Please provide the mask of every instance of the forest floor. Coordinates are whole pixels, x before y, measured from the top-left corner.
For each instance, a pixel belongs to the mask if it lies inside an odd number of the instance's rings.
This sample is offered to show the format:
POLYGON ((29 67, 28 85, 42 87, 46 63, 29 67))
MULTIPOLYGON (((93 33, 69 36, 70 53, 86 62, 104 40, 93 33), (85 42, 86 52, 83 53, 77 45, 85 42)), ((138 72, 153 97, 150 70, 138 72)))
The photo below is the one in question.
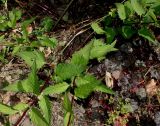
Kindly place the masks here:
MULTIPOLYGON (((101 126, 105 125, 122 126, 160 126, 160 51, 158 51, 146 41, 142 41, 136 38, 132 38, 131 40, 124 41, 120 41, 115 45, 118 51, 107 54, 106 58, 100 62, 96 60, 91 61, 88 70, 89 73, 91 73, 101 80, 113 89, 116 93, 115 97, 102 93, 92 93, 87 99, 74 101, 74 106, 73 104, 75 119, 74 126, 101 126)), ((95 35, 92 29, 87 29, 82 26, 88 26, 89 23, 99 18, 104 16, 111 6, 113 6, 114 2, 105 2, 106 0, 99 2, 95 0, 74 2, 66 13, 64 17, 59 21, 57 25, 49 34, 57 38, 59 42, 59 46, 57 49, 53 50, 48 49, 47 56, 48 63, 53 59, 52 54, 56 54, 58 62, 63 62, 71 57, 72 54, 83 47, 93 38, 100 38, 101 36, 95 35), (64 43, 70 43, 65 48, 61 47, 64 43), (63 49, 63 55, 58 53, 63 49)), ((67 5, 62 2, 56 2, 52 5, 47 1, 38 2, 35 0, 31 2, 24 1, 9 3, 9 8, 22 8, 27 16, 28 17, 32 17, 36 16, 38 21, 46 16, 51 17, 56 22, 67 5)), ((22 61, 13 60, 11 56, 6 58, 11 62, 7 64, 0 63, 0 88, 3 83, 12 83, 24 77, 30 71, 22 61), (18 63, 21 62, 21 65, 18 63)), ((2 91, 0 94, 0 101, 6 103, 15 104, 20 101, 24 101, 30 99, 27 95, 16 93, 2 91)), ((57 95, 52 98, 53 104, 53 126, 59 126, 63 125, 63 112, 61 107, 61 103, 57 95)), ((22 125, 27 126, 31 125, 28 117, 23 121, 22 125)), ((19 116, 11 116, 10 120, 14 123, 19 116)), ((4 118, 0 116, 0 122, 3 126, 4 118)))

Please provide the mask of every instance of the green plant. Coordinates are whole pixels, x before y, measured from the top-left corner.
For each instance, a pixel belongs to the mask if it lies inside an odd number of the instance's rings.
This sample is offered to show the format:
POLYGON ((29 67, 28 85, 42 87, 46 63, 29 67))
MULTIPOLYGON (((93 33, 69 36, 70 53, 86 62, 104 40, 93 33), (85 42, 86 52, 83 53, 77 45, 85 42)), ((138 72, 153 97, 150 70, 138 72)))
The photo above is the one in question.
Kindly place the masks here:
POLYGON ((131 103, 129 103, 125 101, 121 98, 114 99, 112 96, 109 101, 109 104, 115 104, 113 111, 109 112, 108 113, 109 118, 107 120, 107 124, 120 125, 124 126, 126 125, 128 121, 128 117, 130 112, 133 112, 132 108, 130 104, 131 103))
MULTIPOLYGON (((116 8, 112 8, 108 14, 101 20, 93 23, 91 25, 92 28, 97 34, 106 36, 106 42, 102 39, 98 39, 94 38, 84 47, 72 55, 71 59, 66 62, 61 63, 57 63, 54 69, 54 73, 48 72, 49 73, 45 79, 41 80, 37 75, 39 71, 46 63, 45 57, 43 52, 39 51, 39 47, 48 47, 52 48, 52 49, 56 47, 57 41, 54 37, 49 36, 48 33, 52 28, 54 23, 51 18, 47 17, 43 19, 38 27, 32 27, 33 22, 35 22, 37 18, 22 20, 22 13, 20 10, 14 9, 5 13, 0 15, 0 32, 1 30, 0 39, 1 43, 0 44, 4 46, 4 48, 0 50, 0 60, 6 63, 5 59, 6 55, 10 55, 23 59, 27 65, 31 68, 31 71, 26 79, 18 81, 3 88, 4 91, 24 92, 28 95, 32 96, 32 100, 27 103, 20 103, 16 105, 12 106, 6 105, 0 102, 0 112, 7 116, 18 113, 23 113, 14 126, 19 125, 24 116, 28 113, 31 120, 34 125, 39 126, 50 126, 51 120, 51 102, 48 96, 54 94, 58 94, 63 97, 64 119, 64 125, 67 126, 72 125, 74 114, 72 108, 74 98, 75 99, 84 99, 88 97, 93 91, 98 91, 114 95, 114 91, 110 89, 94 76, 87 72, 89 61, 93 59, 101 60, 109 53, 117 50, 115 47, 116 41, 115 39, 117 35, 121 35, 125 39, 129 39, 136 35, 136 36, 145 38, 150 42, 154 44, 159 44, 155 37, 150 27, 152 26, 159 27, 159 22, 156 17, 160 14, 160 4, 159 0, 141 0, 143 1, 135 0, 129 0, 122 3, 115 3, 116 8), (99 21, 101 21, 104 27, 105 28, 100 27, 99 21), (9 32, 9 36, 4 33, 9 32), (48 83, 52 81, 52 84, 48 83)), ((110 118, 108 123, 112 123, 118 118, 120 118, 120 114, 126 115, 130 112, 129 108, 129 104, 119 101, 118 103, 120 107, 113 112, 109 114, 110 118)), ((6 3, 8 2, 3 0, 2 2, 6 3)), ((123 122, 126 123, 126 120, 123 122)))
POLYGON ((94 76, 89 74, 85 72, 87 68, 87 65, 90 59, 97 58, 103 56, 107 53, 111 51, 115 51, 114 44, 112 45, 105 45, 107 48, 106 52, 99 50, 96 52, 101 52, 97 55, 92 51, 97 47, 101 46, 102 42, 101 40, 93 39, 92 41, 79 51, 73 54, 73 55, 69 63, 61 63, 56 66, 54 75, 52 75, 55 82, 56 83, 47 87, 47 82, 43 82, 38 79, 37 74, 38 69, 40 69, 44 64, 45 63, 44 58, 42 53, 37 51, 31 51, 21 52, 17 55, 21 57, 21 58, 25 60, 28 65, 31 66, 32 71, 31 72, 25 80, 19 81, 14 84, 8 85, 7 87, 3 88, 3 90, 8 91, 21 92, 28 93, 32 93, 37 99, 32 101, 31 103, 25 104, 18 104, 18 107, 13 106, 9 106, 1 104, 1 105, 3 109, 0 109, 0 113, 1 112, 5 114, 13 114, 17 113, 21 111, 29 111, 29 115, 33 123, 38 126, 41 125, 45 126, 50 125, 51 116, 51 112, 50 107, 51 106, 50 102, 48 98, 48 95, 55 94, 65 94, 64 97, 64 106, 65 112, 64 123, 66 126, 72 122, 73 114, 72 107, 72 103, 69 99, 68 96, 68 92, 70 92, 73 88, 74 92, 73 97, 82 98, 82 99, 87 98, 90 94, 91 92, 95 91, 99 91, 111 94, 115 93, 100 82, 102 81, 97 80, 94 76), (38 103, 38 106, 35 106, 36 103, 38 103), (55 80, 54 79, 54 78, 59 78, 55 80))
POLYGON ((157 26, 158 28, 160 27, 160 23, 158 19, 157 18, 160 13, 160 2, 157 0, 151 1, 153 0, 141 0, 143 1, 135 0, 128 0, 121 3, 115 3, 116 8, 112 8, 108 14, 103 19, 104 29, 101 28, 98 23, 100 22, 95 22, 91 25, 94 31, 98 34, 102 34, 106 35, 107 43, 111 43, 115 38, 118 35, 120 35, 124 37, 124 39, 129 39, 134 36, 138 36, 137 35, 144 38, 150 42, 156 45, 158 45, 158 41, 157 41, 151 28, 152 27, 156 28, 157 26))

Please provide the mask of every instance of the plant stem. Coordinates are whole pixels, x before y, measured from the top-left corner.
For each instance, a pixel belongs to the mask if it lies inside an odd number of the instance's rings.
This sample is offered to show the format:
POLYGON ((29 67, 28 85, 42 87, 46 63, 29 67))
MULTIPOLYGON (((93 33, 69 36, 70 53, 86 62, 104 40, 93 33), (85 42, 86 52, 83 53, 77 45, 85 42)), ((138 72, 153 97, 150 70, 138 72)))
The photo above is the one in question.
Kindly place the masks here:
MULTIPOLYGON (((36 104, 38 101, 37 99, 32 99, 32 100, 29 106, 31 106, 27 108, 26 109, 23 113, 22 115, 16 122, 13 126, 18 126, 21 122, 22 120, 25 116, 29 110, 30 108, 31 107, 36 104)), ((41 87, 40 92, 40 93, 45 89, 46 85, 50 84, 49 83, 50 77, 48 77, 45 82, 43 86, 41 87)))

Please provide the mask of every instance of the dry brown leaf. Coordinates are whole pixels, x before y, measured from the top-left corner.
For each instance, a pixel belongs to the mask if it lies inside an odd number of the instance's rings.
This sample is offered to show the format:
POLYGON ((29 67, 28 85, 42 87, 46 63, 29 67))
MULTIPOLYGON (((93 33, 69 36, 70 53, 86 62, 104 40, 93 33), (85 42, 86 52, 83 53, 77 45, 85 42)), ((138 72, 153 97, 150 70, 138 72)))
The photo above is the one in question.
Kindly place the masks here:
POLYGON ((146 91, 149 96, 152 96, 156 94, 158 90, 158 86, 156 84, 157 82, 153 79, 151 79, 146 85, 145 87, 146 91))
POLYGON ((106 71, 105 78, 105 82, 108 87, 113 88, 113 79, 111 75, 112 74, 106 71))

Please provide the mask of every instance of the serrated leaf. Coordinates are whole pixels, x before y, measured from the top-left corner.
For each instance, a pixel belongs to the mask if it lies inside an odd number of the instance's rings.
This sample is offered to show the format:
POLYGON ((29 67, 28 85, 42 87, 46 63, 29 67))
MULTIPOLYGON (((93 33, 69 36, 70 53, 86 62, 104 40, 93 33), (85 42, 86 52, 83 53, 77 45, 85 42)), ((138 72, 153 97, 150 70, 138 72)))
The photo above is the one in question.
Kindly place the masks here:
POLYGON ((89 93, 93 92, 95 87, 101 83, 101 82, 94 77, 95 76, 89 75, 87 75, 81 78, 76 79, 76 83, 77 87, 74 91, 76 96, 80 98, 86 98, 91 94, 89 93))
POLYGON ((45 36, 38 37, 39 40, 42 46, 44 46, 54 48, 55 47, 57 43, 57 39, 55 38, 50 38, 46 36, 45 36))
POLYGON ((124 5, 126 9, 126 13, 127 17, 129 17, 133 15, 135 11, 134 10, 132 6, 130 1, 126 1, 125 3, 124 1, 124 5))
POLYGON ((1 103, 0 104, 0 113, 1 113, 9 115, 17 113, 18 111, 7 105, 5 105, 1 103))
POLYGON ((50 17, 46 17, 42 20, 41 25, 43 28, 42 30, 46 31, 44 32, 49 32, 51 29, 53 25, 53 21, 50 17))
MULTIPOLYGON (((107 44, 109 45, 99 45, 99 47, 96 43, 96 45, 94 44, 93 48, 91 50, 90 55, 90 59, 99 58, 103 57, 104 56, 108 53, 113 51, 117 51, 116 47, 115 49, 114 46, 107 44)), ((96 40, 95 42, 97 43, 97 41, 99 41, 100 44, 101 42, 101 40, 96 40)))
POLYGON ((135 33, 137 32, 130 26, 122 26, 122 33, 123 37, 127 39, 131 38, 134 34, 135 33))
POLYGON ((105 32, 98 24, 97 22, 93 22, 91 25, 91 26, 95 33, 96 32, 98 34, 104 34, 105 32))
POLYGON ((49 125, 43 117, 43 116, 40 111, 36 108, 31 108, 31 111, 29 112, 29 116, 34 125, 35 126, 49 126, 49 125))
POLYGON ((156 38, 155 37, 153 33, 152 35, 152 32, 146 28, 145 27, 141 28, 138 32, 138 34, 148 40, 150 41, 148 42, 152 42, 154 44, 158 43, 157 42, 156 38))
POLYGON ((29 105, 24 103, 18 103, 17 105, 13 106, 14 109, 20 112, 21 111, 22 111, 28 107, 29 107, 29 105))
POLYGON ((47 87, 43 92, 44 95, 55 94, 59 94, 64 92, 68 89, 69 85, 65 82, 62 83, 61 83, 51 86, 47 87))
POLYGON ((39 93, 39 86, 40 86, 38 82, 38 78, 36 74, 37 74, 36 67, 36 63, 34 62, 33 64, 31 73, 29 73, 28 78, 24 80, 16 82, 16 83, 8 85, 7 87, 3 88, 3 90, 18 92, 29 92, 37 94, 39 93))
POLYGON ((89 44, 88 44, 84 47, 79 50, 80 51, 75 52, 72 56, 71 63, 75 64, 79 64, 80 61, 76 59, 79 59, 81 57, 85 58, 81 60, 85 60, 82 62, 84 65, 88 63, 90 54, 90 51, 93 46, 93 39, 90 43, 89 41, 89 44))
POLYGON ((64 107, 65 112, 69 112, 72 113, 73 112, 72 109, 72 105, 70 99, 69 101, 68 93, 65 93, 64 98, 63 105, 63 109, 64 107))
POLYGON ((39 69, 45 64, 45 60, 44 55, 42 52, 34 50, 35 51, 26 51, 20 52, 16 55, 20 56, 24 61, 25 59, 25 61, 29 66, 33 66, 32 65, 35 59, 36 62, 37 68, 38 69, 39 69))
POLYGON ((145 9, 143 7, 141 2, 139 1, 141 0, 131 0, 131 4, 136 13, 141 16, 141 15, 145 14, 145 9))
POLYGON ((63 79, 63 80, 70 79, 70 78, 78 75, 82 73, 83 71, 83 70, 80 65, 73 64, 69 63, 71 64, 67 63, 62 63, 58 64, 55 70, 56 75, 57 75, 63 79))
POLYGON ((103 92, 109 94, 115 94, 115 92, 113 90, 102 84, 101 84, 97 86, 96 86, 94 90, 97 91, 103 92))
POLYGON ((82 85, 78 87, 74 90, 75 94, 75 96, 76 96, 83 99, 87 98, 94 90, 94 85, 93 85, 89 83, 86 83, 88 84, 82 85))
POLYGON ((77 88, 75 90, 75 96, 80 97, 78 98, 83 98, 83 99, 88 97, 93 91, 98 91, 110 94, 114 94, 114 91, 102 84, 101 81, 97 80, 93 75, 85 75, 87 76, 77 78, 76 80, 76 84, 77 88))
POLYGON ((73 121, 73 114, 69 112, 67 112, 64 117, 64 126, 70 126, 73 121))
POLYGON ((119 17, 121 20, 125 20, 126 19, 126 15, 125 6, 121 3, 117 3, 114 5, 116 5, 118 12, 119 17))
POLYGON ((10 84, 7 86, 2 89, 6 91, 20 92, 25 92, 25 91, 22 84, 25 80, 21 81, 20 81, 13 83, 15 84, 10 84))
POLYGON ((41 110, 43 114, 43 116, 49 125, 50 125, 51 121, 51 112, 52 114, 51 108, 51 104, 47 96, 43 96, 41 95, 40 99, 39 97, 39 102, 38 103, 41 110))
POLYGON ((85 71, 86 67, 87 69, 87 65, 89 61, 89 60, 84 58, 84 56, 78 53, 74 53, 76 54, 73 54, 72 58, 70 62, 70 63, 75 65, 79 67, 82 71, 85 71))
POLYGON ((17 54, 20 50, 22 46, 23 45, 17 45, 19 46, 15 46, 13 49, 12 53, 13 55, 17 54))
POLYGON ((116 30, 115 29, 111 27, 107 27, 105 30, 106 32, 107 44, 111 44, 112 43, 114 39, 116 34, 116 30))

